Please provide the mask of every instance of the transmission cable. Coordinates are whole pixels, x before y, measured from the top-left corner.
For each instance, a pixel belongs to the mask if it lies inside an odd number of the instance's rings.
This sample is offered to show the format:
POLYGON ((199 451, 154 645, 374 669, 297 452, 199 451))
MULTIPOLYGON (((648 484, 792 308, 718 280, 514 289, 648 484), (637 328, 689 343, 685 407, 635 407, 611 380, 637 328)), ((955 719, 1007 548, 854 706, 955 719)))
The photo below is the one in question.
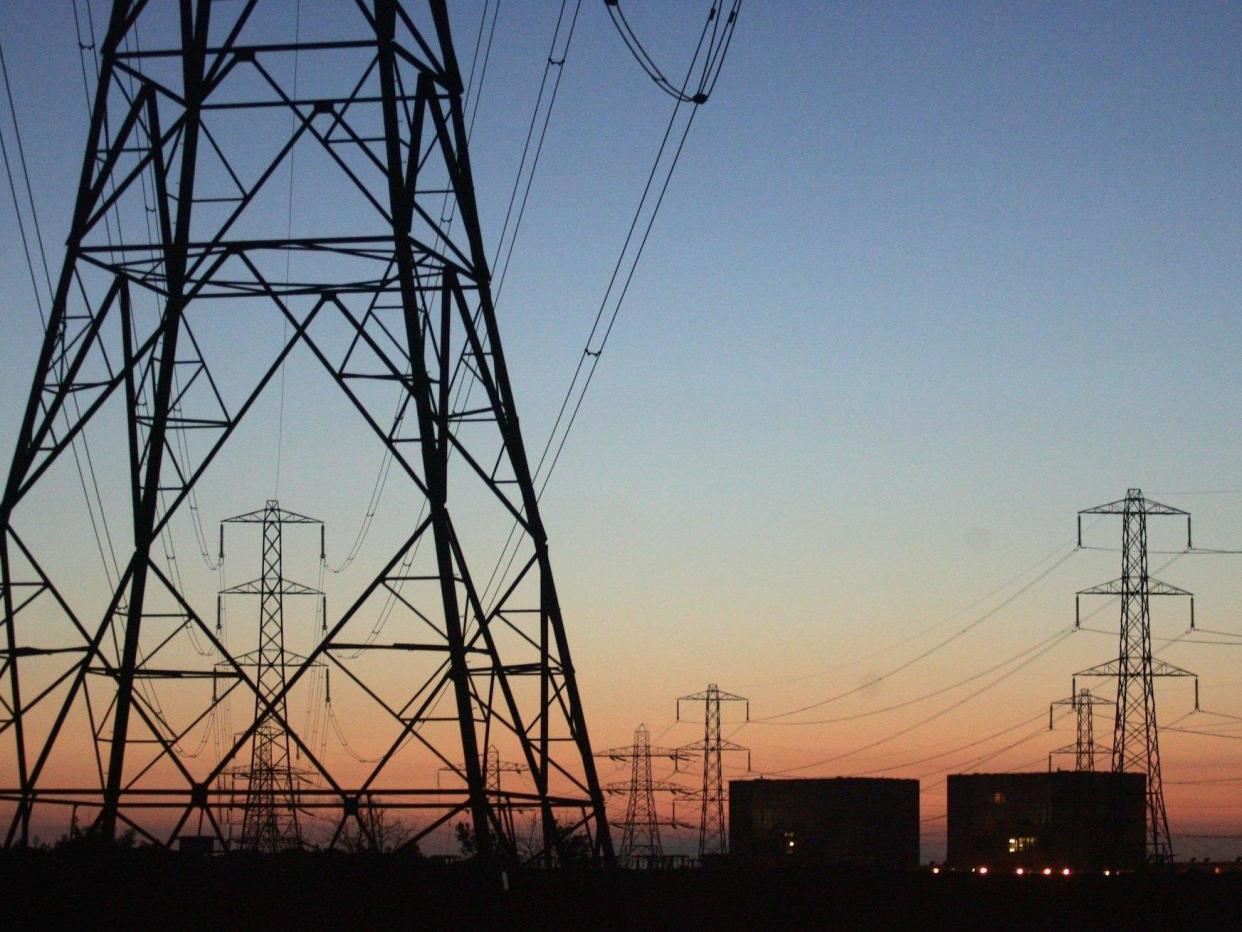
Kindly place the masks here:
POLYGON ((728 49, 741 5, 741 0, 734 0, 722 28, 719 15, 720 10, 714 2, 709 10, 703 31, 705 38, 710 27, 711 33, 700 76, 693 92, 689 92, 689 75, 680 88, 670 82, 638 38, 625 16, 619 0, 605 0, 606 8, 624 43, 640 66, 661 90, 679 102, 699 104, 706 102, 713 90, 728 49))
MULTIPOLYGON (((694 102, 675 145, 663 181, 657 185, 656 180, 685 103, 679 96, 675 103, 655 158, 581 355, 532 477, 537 486, 536 501, 540 501, 562 453, 615 324, 685 145, 701 101, 694 102), (652 192, 657 190, 646 222, 624 275, 622 272, 652 192), (616 295, 610 313, 608 306, 616 291, 616 295)), ((514 541, 520 523, 515 519, 496 566, 483 590, 482 600, 486 601, 491 593, 498 599, 519 551, 521 537, 514 541)), ((687 87, 706 40, 709 20, 699 38, 682 87, 687 87)))
POLYGON ((570 44, 572 40, 582 0, 576 0, 564 45, 557 58, 557 47, 568 0, 562 0, 549 52, 546 61, 512 192, 510 196, 492 264, 492 270, 495 283, 492 294, 493 306, 498 304, 528 201, 533 181, 543 149, 551 116, 558 93, 570 44), (555 66, 556 71, 538 140, 516 216, 511 217, 517 199, 549 76, 555 66), (513 230, 506 252, 503 246, 513 217, 513 230), (506 254, 501 265, 501 252, 506 254))
MULTIPOLYGON (((468 141, 472 135, 479 108, 500 5, 498 0, 494 8, 487 0, 480 18, 470 70, 463 96, 464 109, 469 111, 466 134, 468 141), (486 48, 481 44, 485 30, 489 34, 486 48), (487 31, 488 11, 492 11, 491 28, 487 31), (482 66, 479 57, 480 48, 484 48, 482 66), (477 88, 475 84, 476 69, 479 75, 477 88)), ((334 574, 341 574, 354 562, 368 536, 381 502, 393 461, 392 449, 385 446, 364 514, 354 539, 343 560, 335 566, 329 565, 327 570, 334 574)), ((396 436, 402 425, 407 408, 406 403, 408 397, 403 391, 398 396, 393 416, 391 436, 396 436)), ((449 209, 450 194, 445 191, 440 210, 440 222, 451 229, 454 219, 455 209, 449 209)), ((380 611, 378 630, 382 628, 395 603, 396 595, 390 591, 386 602, 380 611)), ((416 544, 403 568, 409 568, 418 549, 416 544)), ((435 247, 439 244, 446 230, 437 229, 435 247)), ((420 523, 427 506, 425 501, 416 523, 420 523)), ((402 587, 403 583, 398 583, 398 592, 402 587)))
MULTIPOLYGON (((1006 726, 981 738, 970 741, 947 750, 902 763, 853 774, 855 776, 866 776, 910 768, 939 759, 957 754, 963 751, 991 741, 1038 721, 1042 722, 1045 713, 1040 712, 1033 716, 1024 718, 1017 722, 1006 726)), ((1048 730, 1041 727, 1039 731, 1044 732, 1048 730)))
POLYGON ((813 762, 779 770, 761 772, 761 776, 776 776, 810 769, 867 751, 903 736, 957 709, 1003 682, 1059 645, 1075 632, 1072 625, 1055 633, 1038 644, 1039 649, 1025 658, 1021 663, 985 684, 970 694, 912 724, 862 746, 813 762))
MULTIPOLYGON (((791 684, 821 677, 868 661, 910 643, 947 624, 1002 592, 1048 561, 1061 554, 1067 547, 1072 551, 1075 538, 1071 538, 1027 567, 972 602, 942 619, 907 636, 898 641, 858 658, 814 672, 759 683, 741 684, 736 688, 761 688, 791 684)), ((1098 517, 1094 523, 1104 519, 1098 517)))
POLYGON ((883 707, 831 718, 813 720, 791 721, 770 721, 762 719, 752 719, 748 724, 789 727, 834 724, 875 716, 908 707, 954 690, 990 674, 1020 659, 1040 647, 1043 641, 1033 646, 1025 648, 1016 654, 982 670, 976 672, 947 686, 940 687, 912 698, 883 707))
POLYGON ((1046 569, 1000 603, 952 634, 905 662, 848 690, 843 691, 823 700, 752 720, 752 722, 770 722, 824 706, 856 694, 896 675, 936 653, 996 615, 1058 569, 1073 556, 1076 550, 1072 548, 1046 569))
MULTIPOLYGON (((69 444, 83 493, 93 534, 109 586, 113 586, 114 573, 119 580, 119 570, 86 434, 83 428, 69 444), (95 492, 97 503, 91 497, 91 487, 95 492), (95 513, 96 506, 100 512, 98 522, 95 513), (80 440, 83 454, 77 449, 80 440), (111 552, 111 565, 107 554, 111 552)), ((20 129, 20 121, 15 104, 3 49, 0 44, 0 68, 13 127, 19 163, 23 178, 38 252, 49 294, 49 302, 54 302, 55 295, 42 236, 20 129)), ((39 318, 45 331, 49 320, 44 313, 28 235, 25 226, 6 144, 0 132, 0 147, 10 188, 39 318)), ((70 394, 80 419, 81 413, 76 393, 70 394)), ((69 412, 62 407, 62 415, 69 426, 69 412)), ((46 404, 40 392, 39 406, 46 412, 46 404)))
MULTIPOLYGON (((577 0, 563 43, 561 37, 567 2, 563 0, 553 33, 521 160, 510 197, 494 263, 498 262, 514 203, 519 203, 494 298, 498 296, 508 271, 540 157, 543 148, 573 35, 581 2, 577 0), (530 152, 533 132, 542 109, 544 115, 530 168, 523 183, 523 172, 530 152), (552 67, 557 68, 546 109, 543 109, 543 97, 548 85, 547 80, 552 67), (523 194, 518 202, 518 190, 523 194)), ((339 567, 329 567, 333 573, 341 572, 352 560, 360 548, 379 504, 391 465, 391 453, 386 450, 368 509, 368 514, 345 561, 339 567)), ((386 599, 366 640, 368 644, 372 643, 383 629, 396 606, 398 596, 404 585, 404 580, 399 580, 388 591, 386 599)), ((478 110, 491 42, 489 34, 489 42, 480 74, 480 80, 472 100, 468 97, 467 104, 474 103, 467 133, 471 133, 478 110)), ((463 377, 456 390, 455 408, 467 404, 476 381, 463 377)), ((414 544, 402 562, 402 574, 412 564, 417 554, 420 541, 414 544)), ((476 65, 478 60, 478 48, 486 21, 486 8, 476 41, 476 65)), ((425 501, 419 513, 418 523, 422 520, 426 507, 425 501)), ((472 64, 469 86, 473 84, 474 64, 472 64)), ((451 225, 454 218, 450 215, 445 222, 451 225)), ((481 309, 475 312, 476 326, 481 309)), ((394 421, 398 428, 400 423, 395 413, 394 421)), ((402 410, 399 398, 398 413, 402 410)), ((493 17, 492 33, 496 25, 493 17)))

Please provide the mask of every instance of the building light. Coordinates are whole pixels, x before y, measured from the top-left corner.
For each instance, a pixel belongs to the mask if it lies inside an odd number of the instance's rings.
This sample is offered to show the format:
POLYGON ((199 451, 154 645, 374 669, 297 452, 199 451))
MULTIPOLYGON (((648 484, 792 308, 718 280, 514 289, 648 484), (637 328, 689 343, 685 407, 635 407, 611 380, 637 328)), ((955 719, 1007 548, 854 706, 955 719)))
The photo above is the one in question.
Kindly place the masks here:
POLYGON ((1020 876, 1024 875, 1025 871, 1023 867, 1019 867, 1016 869, 1016 873, 1019 877, 1020 876))
POLYGON ((1105 869, 1104 874, 1104 876, 1111 876, 1112 872, 1111 870, 1107 869, 1105 869))
POLYGON ((988 872, 988 868, 985 866, 980 866, 978 869, 978 873, 985 876, 988 872))
POLYGON ((1069 876, 1071 873, 1071 869, 1067 867, 1062 869, 1062 875, 1064 876, 1069 876))
POLYGON ((934 874, 939 874, 942 870, 938 867, 932 867, 930 871, 934 874))
POLYGON ((1046 876, 1050 876, 1052 873, 1052 869, 1049 867, 1045 867, 1043 870, 1043 874, 1046 876))

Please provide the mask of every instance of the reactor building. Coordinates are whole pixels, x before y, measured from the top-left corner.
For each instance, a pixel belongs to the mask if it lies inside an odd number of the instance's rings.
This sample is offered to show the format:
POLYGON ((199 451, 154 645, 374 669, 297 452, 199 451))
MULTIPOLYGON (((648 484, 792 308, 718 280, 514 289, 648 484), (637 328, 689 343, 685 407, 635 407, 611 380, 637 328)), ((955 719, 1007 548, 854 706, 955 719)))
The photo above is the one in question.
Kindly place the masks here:
POLYGON ((1145 774, 1057 770, 1044 773, 954 774, 947 778, 947 862, 951 867, 1028 870, 1135 869, 1145 861, 1145 774))
POLYGON ((919 864, 919 782, 912 779, 834 778, 828 779, 758 779, 730 781, 730 859, 761 865, 842 865, 885 868, 908 868, 919 864))

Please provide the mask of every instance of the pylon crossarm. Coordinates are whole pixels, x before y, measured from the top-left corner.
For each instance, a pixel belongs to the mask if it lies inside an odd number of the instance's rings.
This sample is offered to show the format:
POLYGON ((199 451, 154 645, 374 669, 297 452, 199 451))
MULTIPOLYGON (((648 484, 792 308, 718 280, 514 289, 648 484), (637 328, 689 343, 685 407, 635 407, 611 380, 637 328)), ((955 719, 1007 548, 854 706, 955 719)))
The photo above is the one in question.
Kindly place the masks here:
POLYGON ((265 524, 307 524, 322 525, 321 520, 291 512, 283 508, 276 508, 271 511, 269 519, 265 521, 265 516, 269 513, 267 509, 260 509, 230 518, 225 519, 220 523, 227 524, 246 523, 265 524))
POLYGON ((1189 516, 1189 512, 1142 497, 1137 499, 1138 505, 1134 498, 1128 497, 1123 499, 1079 511, 1078 515, 1091 514, 1125 514, 1140 511, 1145 514, 1154 515, 1164 515, 1189 516))
POLYGON ((681 746, 678 750, 685 752, 695 751, 700 752, 708 751, 718 749, 722 751, 745 751, 750 749, 725 739, 721 739, 718 741, 706 741, 702 740, 681 746))
POLYGON ((1191 672, 1160 659, 1153 658, 1152 663, 1151 675, 1163 677, 1193 677, 1197 678, 1198 674, 1191 672))
MULTIPOLYGON (((249 581, 220 590, 220 595, 261 595, 266 591, 263 587, 263 579, 249 581)), ((281 595, 299 596, 306 595, 321 596, 325 594, 321 591, 290 580, 282 580, 280 588, 276 591, 281 595)))

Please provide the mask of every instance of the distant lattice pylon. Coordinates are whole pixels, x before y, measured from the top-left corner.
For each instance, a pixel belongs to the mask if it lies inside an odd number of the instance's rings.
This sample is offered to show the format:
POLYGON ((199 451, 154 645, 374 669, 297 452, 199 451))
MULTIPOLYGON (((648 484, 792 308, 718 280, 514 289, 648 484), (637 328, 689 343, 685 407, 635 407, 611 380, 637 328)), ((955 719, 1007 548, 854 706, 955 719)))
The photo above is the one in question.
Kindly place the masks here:
POLYGON ((616 782, 604 786, 607 793, 628 795, 625 820, 612 822, 612 826, 622 828, 623 834, 618 856, 621 863, 629 867, 640 868, 654 865, 664 856, 659 827, 676 825, 675 820, 660 819, 655 799, 656 792, 684 793, 685 789, 670 781, 654 779, 652 763, 654 758, 669 759, 678 762, 689 757, 688 753, 682 749, 651 746, 649 731, 645 724, 640 724, 634 734, 633 744, 600 752, 596 755, 615 761, 632 763, 629 782, 616 782))
POLYGON ((1054 755, 1075 755, 1075 771, 1094 771, 1096 754, 1105 753, 1109 750, 1095 743, 1093 723, 1095 705, 1112 705, 1111 701, 1093 696, 1089 688, 1079 688, 1072 696, 1050 703, 1049 730, 1053 727, 1053 710, 1059 706, 1067 706, 1076 714, 1076 739, 1074 744, 1056 749, 1049 754, 1049 770, 1054 755))
MULTIPOLYGON (((318 520, 284 510, 276 500, 269 500, 263 509, 227 519, 221 524, 260 524, 262 528, 262 565, 260 578, 221 590, 220 596, 250 595, 259 597, 258 650, 239 658, 241 667, 252 671, 257 690, 250 766, 239 771, 246 785, 240 846, 248 850, 273 852, 302 846, 296 774, 292 764, 286 697, 286 672, 294 656, 285 650, 284 603, 285 596, 311 596, 322 601, 324 593, 285 578, 282 555, 283 525, 320 525, 318 520)), ((220 542, 223 554, 223 525, 220 542)))
POLYGON ((1121 599, 1118 658, 1080 672, 1077 676, 1106 677, 1118 680, 1111 770, 1115 772, 1140 772, 1146 774, 1147 844, 1149 859, 1157 863, 1171 863, 1173 856, 1163 790, 1154 687, 1155 677, 1196 677, 1193 673, 1152 657, 1150 606, 1151 596, 1181 596, 1191 598, 1190 623, 1194 625, 1193 597, 1191 592, 1148 577, 1147 516, 1184 516, 1187 520, 1187 550, 1192 548, 1190 513, 1146 499, 1139 488, 1130 488, 1124 499, 1078 512, 1079 546, 1082 540, 1082 514, 1118 515, 1122 517, 1122 572, 1120 578, 1079 591, 1078 595, 1103 595, 1121 599))
POLYGON ((680 706, 681 701, 702 701, 704 705, 704 736, 702 740, 682 747, 684 751, 700 751, 703 756, 703 771, 702 790, 694 797, 701 801, 700 821, 699 858, 712 854, 725 854, 728 850, 726 823, 724 814, 723 753, 734 751, 749 751, 745 747, 724 739, 722 733, 721 701, 738 701, 746 703, 746 720, 749 721, 749 700, 745 697, 721 691, 716 684, 710 684, 705 691, 681 697, 677 700, 677 719, 681 721, 680 706))

